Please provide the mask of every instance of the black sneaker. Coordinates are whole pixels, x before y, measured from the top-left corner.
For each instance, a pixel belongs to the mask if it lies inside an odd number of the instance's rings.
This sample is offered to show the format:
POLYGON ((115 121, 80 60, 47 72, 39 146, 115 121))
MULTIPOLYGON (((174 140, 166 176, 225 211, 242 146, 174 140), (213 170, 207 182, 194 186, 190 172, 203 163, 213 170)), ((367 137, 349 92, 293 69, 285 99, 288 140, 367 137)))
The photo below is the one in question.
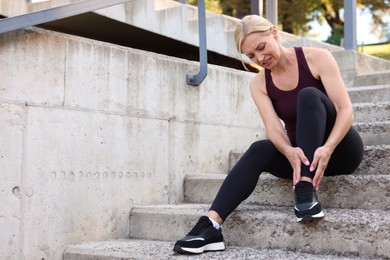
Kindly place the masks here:
POLYGON ((223 237, 221 228, 217 229, 215 228, 210 220, 207 216, 202 216, 197 223, 193 228, 187 235, 187 236, 177 241, 174 246, 173 250, 178 253, 185 254, 199 254, 206 251, 222 251, 226 249, 225 245, 223 241, 223 237))
POLYGON ((295 214, 297 218, 297 222, 321 218, 324 217, 324 213, 322 211, 321 205, 319 201, 313 188, 313 185, 309 182, 304 181, 300 181, 295 187, 295 214))

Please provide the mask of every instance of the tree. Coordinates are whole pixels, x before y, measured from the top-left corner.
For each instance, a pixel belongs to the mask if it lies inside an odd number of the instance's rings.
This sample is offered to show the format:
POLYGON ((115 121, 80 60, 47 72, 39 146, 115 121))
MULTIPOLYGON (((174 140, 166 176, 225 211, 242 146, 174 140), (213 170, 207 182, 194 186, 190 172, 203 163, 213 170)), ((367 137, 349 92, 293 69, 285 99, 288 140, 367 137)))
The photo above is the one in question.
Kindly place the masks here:
POLYGON ((390 25, 389 24, 386 31, 385 38, 388 39, 386 40, 390 42, 390 25))
MULTIPOLYGON (((206 9, 212 12, 217 13, 222 13, 227 14, 225 13, 224 13, 220 6, 220 0, 205 0, 205 5, 206 9)), ((197 5, 198 3, 198 1, 196 0, 188 0, 188 3, 192 5, 197 5)))
MULTIPOLYGON (((316 19, 320 23, 326 21, 331 28, 331 34, 326 42, 340 46, 341 40, 344 36, 344 19, 343 15, 344 0, 279 0, 279 18, 283 31, 299 35, 305 34, 311 29, 307 23, 316 19)), ((372 27, 374 33, 377 33, 380 38, 385 36, 388 24, 384 22, 383 18, 385 15, 390 13, 390 0, 358 0, 357 2, 361 12, 371 13, 373 18, 372 27)))
MULTIPOLYGON (((278 9, 279 27, 284 31, 298 35, 305 35, 311 29, 308 23, 315 20, 321 23, 326 22, 331 28, 331 34, 326 41, 333 44, 340 45, 341 40, 344 36, 344 21, 343 12, 344 0, 278 0, 278 9)), ((362 12, 368 13, 372 13, 372 24, 373 32, 377 34, 379 38, 388 36, 388 28, 389 24, 384 21, 383 16, 390 14, 390 0, 357 0, 358 6, 362 12)), ((250 13, 251 0, 206 0, 206 8, 212 11, 240 18, 250 13)), ((197 0, 189 0, 189 4, 197 4, 197 0)), ((263 0, 264 4, 267 1, 263 0)))
POLYGON ((297 35, 302 35, 310 30, 309 22, 315 19, 319 19, 320 12, 316 12, 317 6, 314 1, 310 0, 279 0, 278 13, 280 26, 283 31, 297 35))
POLYGON ((220 0, 219 2, 224 14, 230 15, 239 18, 241 18, 251 13, 251 0, 220 0))
MULTIPOLYGON (((318 9, 322 16, 326 21, 332 29, 331 34, 326 41, 333 44, 340 45, 341 38, 345 37, 344 36, 344 19, 341 15, 344 3, 344 0, 321 0, 318 9)), ((373 20, 372 26, 374 31, 382 37, 383 37, 386 31, 387 24, 384 22, 383 17, 385 14, 390 12, 390 0, 358 0, 357 3, 362 12, 368 12, 372 14, 373 20)))

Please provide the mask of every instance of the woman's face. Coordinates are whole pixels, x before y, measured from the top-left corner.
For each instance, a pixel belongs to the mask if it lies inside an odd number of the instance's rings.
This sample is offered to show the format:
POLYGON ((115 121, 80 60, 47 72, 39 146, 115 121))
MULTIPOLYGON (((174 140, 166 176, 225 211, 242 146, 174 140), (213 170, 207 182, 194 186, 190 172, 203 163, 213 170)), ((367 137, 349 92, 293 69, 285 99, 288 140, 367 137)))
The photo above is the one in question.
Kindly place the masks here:
POLYGON ((246 36, 243 41, 241 46, 241 50, 243 54, 247 56, 251 61, 264 68, 269 69, 275 66, 280 56, 280 52, 278 46, 278 42, 276 39, 276 35, 274 31, 269 32, 258 32, 252 33, 246 36))

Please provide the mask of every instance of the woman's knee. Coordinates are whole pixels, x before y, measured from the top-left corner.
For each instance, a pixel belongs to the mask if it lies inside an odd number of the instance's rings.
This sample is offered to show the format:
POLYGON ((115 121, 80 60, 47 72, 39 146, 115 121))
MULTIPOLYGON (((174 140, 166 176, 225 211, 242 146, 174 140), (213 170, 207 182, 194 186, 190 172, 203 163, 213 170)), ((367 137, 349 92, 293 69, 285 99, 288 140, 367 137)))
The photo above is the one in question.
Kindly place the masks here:
POLYGON ((298 97, 301 96, 305 96, 303 97, 308 96, 310 97, 315 96, 319 96, 323 93, 317 88, 313 87, 306 87, 299 91, 298 96, 298 97))
POLYGON ((354 172, 362 162, 364 154, 364 147, 363 142, 359 134, 355 129, 351 128, 348 132, 344 138, 336 148, 333 153, 330 161, 328 166, 329 170, 333 175, 342 174, 349 174, 354 172))
POLYGON ((314 87, 308 87, 299 91, 298 96, 298 104, 303 104, 301 103, 310 104, 314 104, 318 102, 321 98, 322 92, 318 89, 314 87))

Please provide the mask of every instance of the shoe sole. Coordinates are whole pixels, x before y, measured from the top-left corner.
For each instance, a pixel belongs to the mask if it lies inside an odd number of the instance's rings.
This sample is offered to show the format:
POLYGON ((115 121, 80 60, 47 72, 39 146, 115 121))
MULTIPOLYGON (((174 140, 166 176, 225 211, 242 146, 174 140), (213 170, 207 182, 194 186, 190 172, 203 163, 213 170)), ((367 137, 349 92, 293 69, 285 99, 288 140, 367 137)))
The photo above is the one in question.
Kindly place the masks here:
POLYGON ((216 242, 218 243, 214 243, 208 244, 202 247, 196 248, 189 248, 181 247, 177 245, 175 245, 173 250, 178 253, 183 254, 199 254, 208 251, 224 251, 226 248, 224 242, 216 242))
POLYGON ((324 217, 324 213, 322 211, 318 213, 313 215, 306 215, 302 217, 301 218, 297 217, 297 222, 304 222, 316 219, 320 219, 324 217))

